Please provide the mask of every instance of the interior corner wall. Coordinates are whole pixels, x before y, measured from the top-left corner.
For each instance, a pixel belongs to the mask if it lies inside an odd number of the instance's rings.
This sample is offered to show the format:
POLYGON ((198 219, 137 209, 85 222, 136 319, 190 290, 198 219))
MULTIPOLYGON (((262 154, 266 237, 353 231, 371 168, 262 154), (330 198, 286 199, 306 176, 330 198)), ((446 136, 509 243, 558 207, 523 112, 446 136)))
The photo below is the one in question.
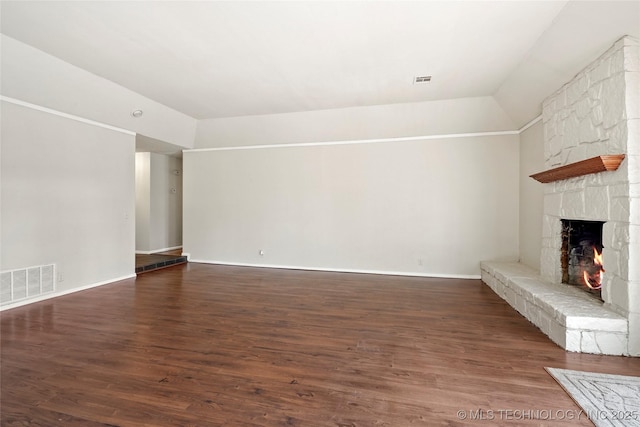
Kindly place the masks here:
POLYGON ((182 159, 176 157, 147 152, 136 153, 136 253, 152 253, 182 246, 182 159))
POLYGON ((151 251, 150 238, 150 216, 151 208, 150 203, 151 195, 150 191, 151 189, 150 156, 150 152, 139 152, 135 154, 135 184, 136 206, 135 214, 136 220, 136 240, 135 247, 136 251, 145 252, 151 251))
POLYGON ((520 159, 519 194, 519 242, 520 262, 540 271, 540 258, 541 252, 544 185, 532 179, 529 175, 545 170, 543 125, 541 120, 520 134, 520 159))
POLYGON ((479 262, 483 259, 518 259, 518 135, 493 136, 335 145, 273 147, 269 148, 184 151, 184 252, 189 253, 192 261, 220 263, 432 276, 479 277, 479 262))
POLYGON ((154 153, 150 153, 150 222, 149 233, 150 251, 158 251, 183 245, 182 244, 182 161, 178 158, 154 153))
POLYGON ((170 197, 169 210, 168 247, 182 246, 183 238, 183 162, 181 157, 172 156, 168 156, 169 162, 169 191, 170 197), (175 194, 173 190, 175 188, 175 194))
POLYGON ((1 245, 3 249, 0 262, 0 268, 4 271, 52 263, 57 265, 58 280, 55 293, 64 293, 132 276, 134 272, 135 217, 134 170, 135 137, 131 135, 79 122, 55 115, 2 101, 1 150, 1 245))

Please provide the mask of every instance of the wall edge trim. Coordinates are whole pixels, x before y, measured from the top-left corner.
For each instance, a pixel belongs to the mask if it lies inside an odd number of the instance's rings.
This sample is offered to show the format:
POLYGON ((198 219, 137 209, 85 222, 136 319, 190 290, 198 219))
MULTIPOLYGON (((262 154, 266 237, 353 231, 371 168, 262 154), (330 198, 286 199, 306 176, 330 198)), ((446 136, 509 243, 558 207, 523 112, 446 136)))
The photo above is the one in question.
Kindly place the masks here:
POLYGON ((518 131, 519 135, 520 134, 525 131, 532 126, 541 120, 542 120, 542 115, 539 115, 526 124, 521 128, 518 131))
POLYGON ((35 104, 2 95, 0 95, 0 100, 17 105, 39 111, 58 116, 86 124, 122 133, 131 136, 135 136, 137 133, 121 128, 78 116, 35 104))
POLYGON ((521 131, 515 130, 509 130, 505 131, 494 131, 467 133, 429 135, 406 137, 398 137, 371 139, 331 141, 281 144, 250 145, 246 146, 220 147, 185 149, 182 153, 198 152, 221 151, 231 151, 260 149, 283 148, 324 146, 349 145, 396 142, 403 142, 423 140, 460 138, 491 136, 498 136, 519 135, 521 131))
POLYGON ((405 272, 397 271, 376 270, 358 269, 346 269, 340 268, 318 267, 296 266, 284 265, 262 264, 243 263, 213 260, 189 259, 189 263, 195 263, 221 265, 245 267, 250 267, 276 269, 303 270, 311 271, 328 272, 384 275, 413 277, 436 278, 467 279, 480 279, 481 275, 444 274, 430 273, 405 272))

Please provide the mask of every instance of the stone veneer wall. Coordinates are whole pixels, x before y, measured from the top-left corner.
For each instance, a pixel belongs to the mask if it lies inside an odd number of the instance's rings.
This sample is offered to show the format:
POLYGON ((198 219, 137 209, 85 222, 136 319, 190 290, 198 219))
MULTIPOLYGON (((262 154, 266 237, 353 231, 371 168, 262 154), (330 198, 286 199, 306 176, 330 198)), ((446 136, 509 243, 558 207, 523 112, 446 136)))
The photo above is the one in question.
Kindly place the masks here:
POLYGON ((629 354, 640 355, 640 58, 638 41, 629 37, 624 37, 543 103, 543 115, 545 150, 545 165, 548 169, 605 154, 627 154, 618 171, 594 174, 545 184, 541 262, 541 278, 552 283, 561 283, 560 248, 561 219, 573 219, 606 221, 603 230, 603 259, 605 270, 602 296, 607 306, 629 319, 629 354))

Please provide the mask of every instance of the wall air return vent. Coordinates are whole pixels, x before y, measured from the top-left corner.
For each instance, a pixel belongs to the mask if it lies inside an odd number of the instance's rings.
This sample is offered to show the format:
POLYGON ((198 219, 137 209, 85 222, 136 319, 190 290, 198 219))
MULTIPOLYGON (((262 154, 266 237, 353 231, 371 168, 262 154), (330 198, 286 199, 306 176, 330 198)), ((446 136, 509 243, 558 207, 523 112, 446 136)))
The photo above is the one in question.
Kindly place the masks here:
POLYGON ((55 264, 36 266, 20 269, 0 272, 0 305, 6 305, 15 302, 32 298, 55 291, 55 264))
POLYGON ((425 83, 427 83, 431 81, 432 76, 418 76, 414 78, 414 84, 425 83))

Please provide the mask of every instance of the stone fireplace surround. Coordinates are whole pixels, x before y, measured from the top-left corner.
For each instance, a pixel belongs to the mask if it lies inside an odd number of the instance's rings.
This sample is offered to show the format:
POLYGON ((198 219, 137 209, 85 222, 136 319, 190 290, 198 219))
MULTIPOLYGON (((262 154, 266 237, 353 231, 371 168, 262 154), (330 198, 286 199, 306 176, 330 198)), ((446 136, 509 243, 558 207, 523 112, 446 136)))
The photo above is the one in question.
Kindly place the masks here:
POLYGON ((482 280, 560 346, 570 351, 600 354, 640 356, 640 59, 638 41, 629 37, 623 37, 564 86, 543 102, 543 116, 545 169, 551 169, 604 154, 625 154, 626 158, 616 171, 591 174, 544 184, 544 198, 542 244, 539 272, 523 264, 487 261, 480 264, 482 280), (603 263, 606 270, 602 288, 602 302, 574 287, 561 284, 560 246, 561 219, 605 221, 603 228, 603 263))

